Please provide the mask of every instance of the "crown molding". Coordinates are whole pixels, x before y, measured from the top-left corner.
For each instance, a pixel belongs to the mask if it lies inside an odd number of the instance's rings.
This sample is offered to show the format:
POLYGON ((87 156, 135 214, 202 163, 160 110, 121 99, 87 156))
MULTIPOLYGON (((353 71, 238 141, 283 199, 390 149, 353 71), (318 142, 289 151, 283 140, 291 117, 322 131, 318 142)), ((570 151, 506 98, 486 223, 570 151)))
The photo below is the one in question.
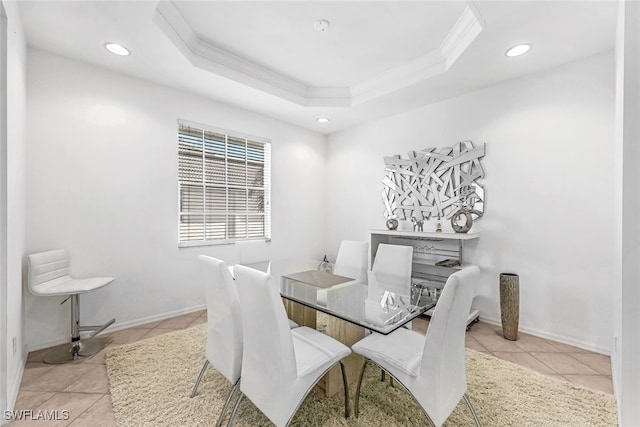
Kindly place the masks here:
POLYGON ((485 26, 478 17, 477 9, 473 6, 468 5, 464 10, 458 20, 440 46, 440 50, 446 59, 446 69, 449 69, 481 32, 485 26))
POLYGON ((215 74, 279 97, 304 107, 348 107, 364 103, 440 74, 445 73, 480 33, 484 26, 473 4, 467 6, 438 49, 429 52, 415 59, 399 65, 377 76, 349 87, 314 87, 289 77, 200 39, 171 1, 159 2, 153 16, 153 21, 192 65, 215 74))
POLYGON ((373 78, 358 84, 354 85, 351 92, 354 99, 353 105, 361 104, 371 100, 401 89, 410 85, 427 79, 446 71, 445 64, 445 59, 440 50, 436 49, 415 59, 395 67, 373 78))

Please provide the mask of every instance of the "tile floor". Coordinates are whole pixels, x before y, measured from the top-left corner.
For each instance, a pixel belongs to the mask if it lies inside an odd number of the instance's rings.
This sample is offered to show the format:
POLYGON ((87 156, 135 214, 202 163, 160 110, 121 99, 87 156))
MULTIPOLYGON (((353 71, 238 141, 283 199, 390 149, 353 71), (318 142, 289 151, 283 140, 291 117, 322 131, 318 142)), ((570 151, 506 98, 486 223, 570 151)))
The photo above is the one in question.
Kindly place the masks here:
MULTIPOLYGON (((49 421, 45 424, 40 420, 17 420, 10 423, 13 427, 33 425, 38 426, 72 427, 85 426, 98 427, 115 425, 105 362, 106 348, 95 355, 72 364, 46 365, 40 361, 46 350, 29 353, 16 405, 16 410, 49 411, 58 410, 58 418, 64 418, 63 409, 70 412, 67 420, 49 421)), ((503 339, 499 327, 480 322, 475 324, 467 334, 466 343, 468 348, 487 353, 551 376, 560 377, 577 384, 607 393, 612 393, 612 387, 609 357, 551 341, 520 333, 518 340, 514 342, 503 339)), ((109 347, 130 343, 172 331, 179 330, 206 322, 206 312, 200 311, 193 313, 101 335, 110 340, 109 347)), ((413 321, 413 329, 424 332, 429 324, 425 318, 413 321)))

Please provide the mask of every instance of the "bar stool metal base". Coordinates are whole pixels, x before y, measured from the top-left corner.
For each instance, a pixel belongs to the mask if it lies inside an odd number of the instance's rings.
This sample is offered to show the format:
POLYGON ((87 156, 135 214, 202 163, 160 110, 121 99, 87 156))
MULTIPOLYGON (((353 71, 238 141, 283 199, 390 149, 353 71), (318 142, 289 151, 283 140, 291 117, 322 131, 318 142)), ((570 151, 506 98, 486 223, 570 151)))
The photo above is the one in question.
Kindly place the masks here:
POLYGON ((83 340, 64 344, 54 348, 46 354, 42 360, 44 363, 51 364, 60 364, 72 362, 81 358, 91 356, 102 350, 107 344, 107 340, 99 338, 90 338, 83 340))
POLYGON ((106 342, 102 340, 93 338, 98 334, 115 322, 115 318, 110 320, 104 324, 99 326, 80 326, 79 322, 80 316, 79 294, 74 294, 62 302, 70 300, 71 310, 71 342, 57 347, 53 349, 44 356, 43 362, 49 364, 61 364, 76 361, 80 357, 85 357, 90 356, 100 351, 106 346, 106 342), (80 339, 80 331, 94 331, 87 339, 80 339))

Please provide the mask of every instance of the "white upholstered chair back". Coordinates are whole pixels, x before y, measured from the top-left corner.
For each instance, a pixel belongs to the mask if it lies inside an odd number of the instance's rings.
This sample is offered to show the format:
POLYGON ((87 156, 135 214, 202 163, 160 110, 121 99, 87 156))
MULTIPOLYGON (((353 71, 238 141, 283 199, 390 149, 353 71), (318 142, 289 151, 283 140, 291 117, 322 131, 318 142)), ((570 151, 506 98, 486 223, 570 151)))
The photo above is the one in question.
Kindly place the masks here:
POLYGON ((411 277, 413 253, 413 246, 385 244, 379 244, 371 272, 369 272, 368 297, 370 299, 378 300, 382 295, 384 291, 390 291, 403 296, 410 296, 411 290, 411 277))
POLYGON ((366 242, 343 240, 341 243, 336 260, 333 272, 338 275, 352 278, 364 283, 367 281, 368 257, 369 244, 366 242))
POLYGON ((228 379, 231 383, 235 383, 240 377, 242 360, 243 346, 242 336, 243 332, 239 298, 235 283, 225 263, 218 259, 206 256, 200 254, 199 259, 201 270, 201 276, 206 296, 208 321, 207 328, 206 357, 220 373, 228 379))
POLYGON ((267 274, 238 264, 235 268, 235 275, 240 301, 243 325, 247 325, 244 329, 243 340, 244 344, 243 348, 241 389, 261 410, 273 400, 285 395, 282 390, 291 384, 297 376, 296 361, 288 318, 275 282, 271 281, 267 274))
MULTIPOLYGON (((351 353, 350 349, 341 343, 315 330, 304 326, 290 329, 284 306, 280 296, 278 282, 272 280, 268 274, 239 264, 235 269, 235 277, 240 297, 243 326, 243 351, 242 376, 240 384, 240 391, 278 427, 288 425, 299 406, 320 378, 333 366, 351 353)), ((341 363, 343 379, 345 386, 345 416, 348 416, 348 390, 344 368, 341 363)), ((228 425, 232 425, 240 400, 235 405, 228 425)))
POLYGON ((44 293, 38 289, 43 285, 50 287, 58 282, 64 282, 72 280, 69 274, 69 261, 68 252, 63 249, 59 249, 50 251, 32 254, 27 257, 28 267, 28 287, 31 292, 36 295, 41 295, 44 293))
POLYGON ((416 398, 421 401, 427 412, 436 425, 441 425, 451 413, 463 396, 467 389, 466 374, 465 343, 466 324, 479 276, 479 268, 475 266, 469 266, 449 276, 431 319, 427 332, 419 377, 424 378, 424 381, 416 380, 417 387, 423 389, 413 393, 416 398))

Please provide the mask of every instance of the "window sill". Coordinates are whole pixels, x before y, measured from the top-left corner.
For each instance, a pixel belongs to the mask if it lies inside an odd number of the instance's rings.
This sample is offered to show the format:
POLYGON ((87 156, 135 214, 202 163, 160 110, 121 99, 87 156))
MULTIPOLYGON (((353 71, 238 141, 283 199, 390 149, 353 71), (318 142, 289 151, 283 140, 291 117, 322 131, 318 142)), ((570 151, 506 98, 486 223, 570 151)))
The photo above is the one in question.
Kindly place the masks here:
POLYGON ((185 248, 199 247, 210 246, 214 246, 231 245, 236 244, 234 243, 238 241, 257 240, 263 240, 267 242, 271 242, 271 238, 258 238, 254 239, 236 239, 230 240, 208 241, 188 241, 178 242, 178 249, 185 248))

